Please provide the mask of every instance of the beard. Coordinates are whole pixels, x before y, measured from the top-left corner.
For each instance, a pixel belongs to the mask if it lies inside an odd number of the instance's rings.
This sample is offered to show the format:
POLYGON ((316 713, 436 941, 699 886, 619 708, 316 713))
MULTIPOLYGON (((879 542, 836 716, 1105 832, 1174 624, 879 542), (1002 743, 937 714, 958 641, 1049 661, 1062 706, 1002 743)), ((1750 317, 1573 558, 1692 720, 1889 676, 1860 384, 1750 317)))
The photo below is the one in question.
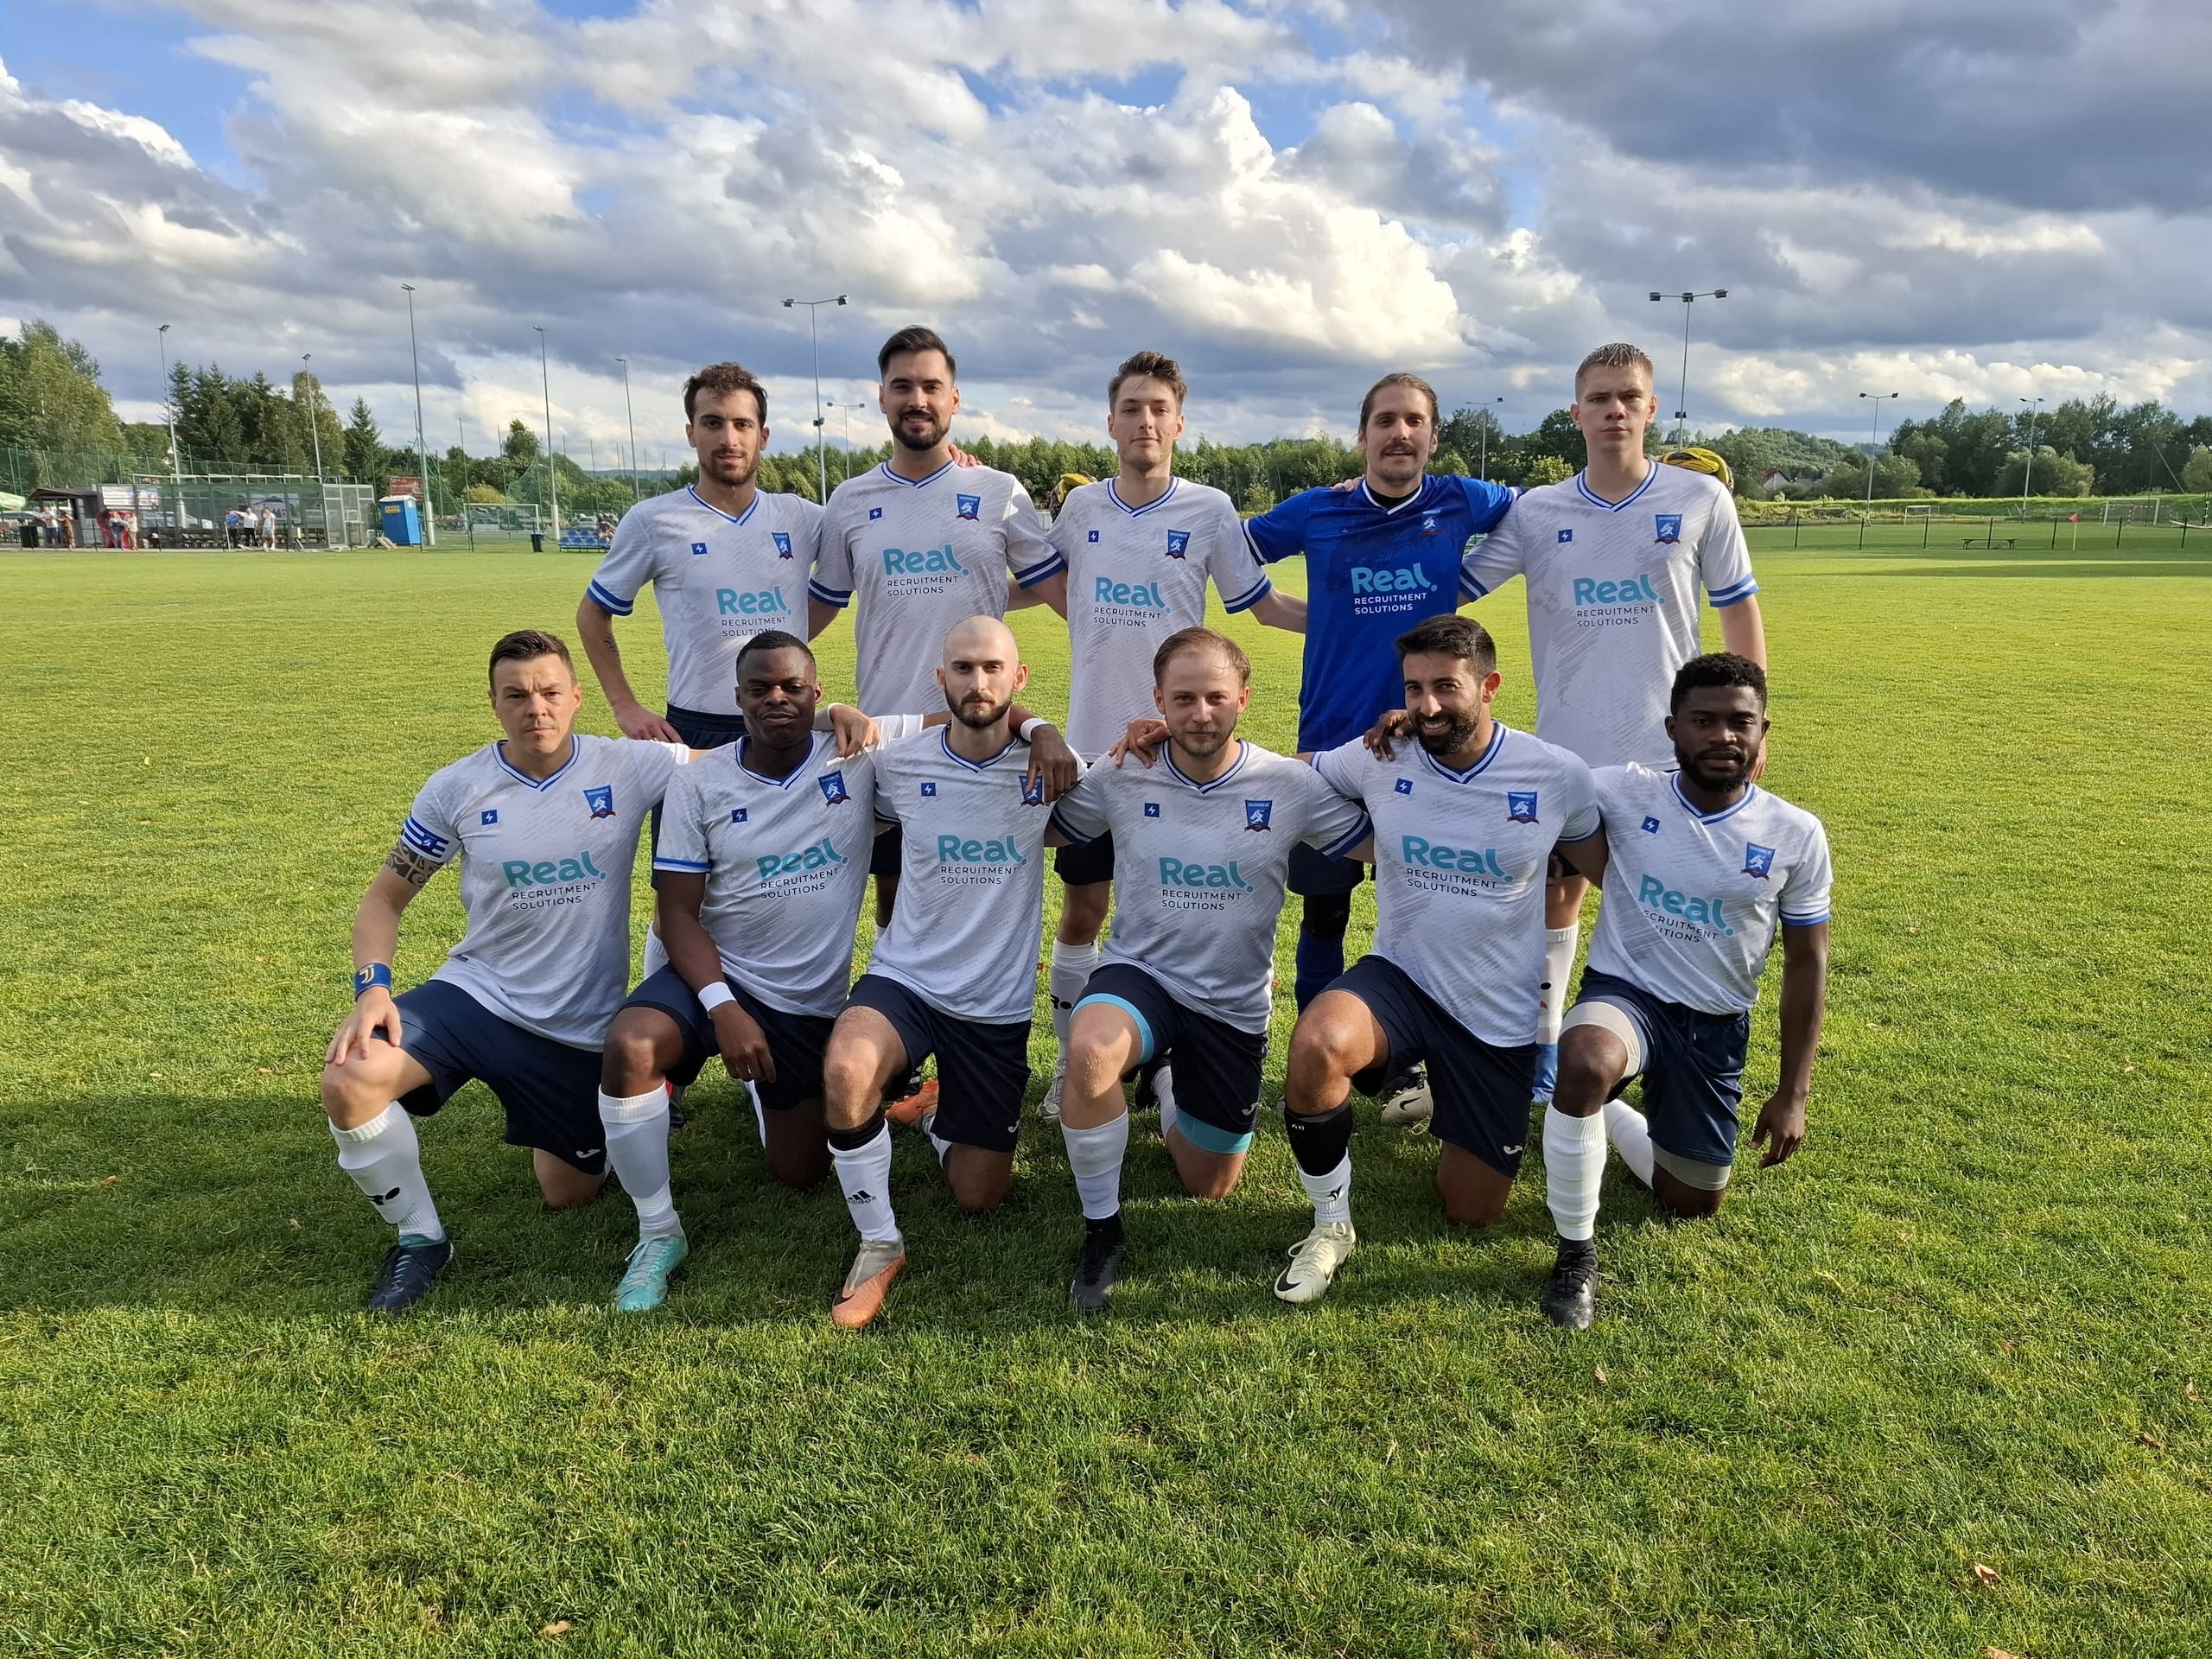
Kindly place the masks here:
POLYGON ((1471 741, 1477 729, 1477 719, 1471 715, 1450 716, 1442 730, 1432 733, 1425 724, 1416 727, 1417 740, 1427 753, 1440 758, 1459 752, 1471 741))
POLYGON ((1677 747, 1675 753, 1681 776, 1701 789, 1718 793, 1731 790, 1748 781, 1752 756, 1741 751, 1724 750, 1690 752, 1677 747))
POLYGON ((1216 728, 1209 730, 1188 732, 1170 732, 1174 745, 1194 758, 1209 759, 1217 754, 1234 738, 1234 730, 1216 728))
POLYGON ((970 694, 966 700, 956 699, 949 691, 946 695, 947 705, 955 720, 965 727, 977 730, 986 729, 1004 718, 1012 706, 1011 698, 992 704, 977 694, 970 694))
POLYGON ((726 486, 741 487, 751 481, 757 473, 758 454, 753 457, 710 457, 702 467, 702 474, 726 486))
POLYGON ((942 421, 928 411, 909 411, 922 414, 926 423, 925 429, 918 432, 912 429, 905 412, 892 426, 893 439, 902 448, 913 453, 925 453, 942 442, 949 429, 949 421, 942 421))

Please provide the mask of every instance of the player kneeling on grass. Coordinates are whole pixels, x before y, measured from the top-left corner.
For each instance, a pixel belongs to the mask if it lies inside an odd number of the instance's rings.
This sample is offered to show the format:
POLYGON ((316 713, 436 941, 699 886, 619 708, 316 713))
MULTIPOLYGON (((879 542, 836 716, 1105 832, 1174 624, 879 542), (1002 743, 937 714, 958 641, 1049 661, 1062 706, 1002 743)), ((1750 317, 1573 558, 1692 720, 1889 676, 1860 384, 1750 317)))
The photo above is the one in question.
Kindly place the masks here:
POLYGON ((1544 1122, 1549 1201, 1560 1240, 1557 1263, 1541 1302, 1548 1317, 1580 1330, 1592 1322, 1597 1269, 1593 1230, 1608 1135, 1634 1173, 1676 1217, 1707 1216, 1719 1208, 1731 1174, 1751 1010, 1777 932, 1783 946, 1780 1086, 1758 1113, 1751 1140, 1766 1147, 1761 1167, 1782 1162, 1800 1147, 1825 997, 1832 864, 1821 822, 1749 781, 1768 733, 1764 671, 1741 656, 1719 652, 1692 658, 1675 675, 1666 728, 1680 770, 1663 773, 1636 764, 1598 768, 1592 777, 1609 849, 1603 900, 1578 999, 1564 1022, 1557 1092, 1544 1122), (1638 1076, 1643 1079, 1641 1114, 1616 1098, 1638 1076))
POLYGON ((435 772, 420 792, 390 855, 363 898, 353 927, 356 1004, 327 1048, 321 1091, 343 1168, 399 1235, 374 1278, 370 1306, 395 1313, 421 1299, 453 1253, 425 1180, 411 1116, 430 1115, 471 1078, 485 1081, 506 1109, 508 1142, 531 1147, 539 1187, 551 1207, 581 1206, 597 1195, 610 1154, 632 1195, 641 1193, 620 1148, 635 1125, 602 1121, 597 1104, 601 1045, 627 981, 631 874, 639 829, 690 751, 683 746, 575 734, 582 695, 566 646, 555 636, 531 629, 501 638, 490 657, 491 703, 506 737, 435 772), (431 979, 394 998, 391 970, 402 913, 437 869, 459 856, 467 932, 431 979))
POLYGON ((1300 761, 1271 753, 1235 735, 1249 698, 1249 659, 1232 640, 1200 626, 1166 638, 1154 656, 1154 700, 1167 731, 1163 759, 1150 769, 1095 767, 1053 809, 1054 830, 1074 846, 1110 836, 1119 910, 1103 960, 1072 1011, 1061 1123, 1087 1227, 1071 1296, 1087 1313, 1104 1306, 1123 1259, 1119 1181, 1130 1129, 1122 1081, 1144 1064, 1172 1060, 1179 1085, 1174 1101, 1162 1100, 1162 1135, 1188 1192, 1223 1198, 1236 1186, 1254 1135, 1271 1004, 1274 945, 1294 846, 1308 846, 1332 858, 1368 839, 1368 816, 1300 761))
POLYGON ((875 828, 872 724, 848 709, 836 714, 866 729, 831 735, 816 729, 821 690, 812 652, 796 636, 778 631, 754 635, 736 658, 737 698, 747 734, 679 774, 668 794, 657 856, 658 918, 671 964, 647 976, 615 1017, 607 1036, 598 1106, 614 1149, 616 1123, 631 1130, 643 1163, 636 1193, 642 1237, 616 1295, 625 1311, 645 1311, 665 1300, 669 1277, 689 1253, 667 1179, 668 1084, 690 1084, 712 1054, 753 1094, 770 1173, 790 1186, 814 1185, 830 1169, 823 1117, 822 1062, 833 1022, 843 1003, 875 828))
POLYGON ((920 1122, 937 1150, 956 1202, 971 1211, 995 1207, 1010 1189, 1028 1061, 1049 815, 1047 780, 1034 777, 1013 725, 1014 699, 1028 678, 1012 632, 993 616, 971 616, 947 635, 938 677, 952 723, 886 745, 874 758, 876 818, 903 829, 900 899, 831 1034, 823 1070, 828 1141, 861 1246, 831 1307, 833 1323, 856 1329, 875 1318, 906 1256, 889 1196, 892 1136, 880 1103, 885 1086, 934 1052, 938 1064, 938 1107, 920 1122))
POLYGON ((1480 624, 1450 613, 1425 620, 1395 641, 1418 747, 1384 760, 1357 740, 1313 756, 1313 769, 1340 794, 1363 805, 1373 823, 1372 848, 1350 855, 1375 863, 1378 924, 1371 951, 1306 1007, 1291 1038, 1284 1106, 1289 1141, 1314 1211, 1314 1225, 1274 1284, 1276 1295, 1293 1303, 1318 1300, 1357 1243, 1350 1213, 1351 1088, 1371 1093, 1384 1077, 1425 1059, 1434 1103, 1429 1131, 1443 1143, 1436 1180, 1448 1221, 1486 1227, 1501 1216, 1523 1151, 1535 1064, 1547 870, 1554 849, 1580 870, 1602 870, 1605 845, 1587 766, 1573 753, 1494 721, 1490 711, 1500 682, 1493 642, 1480 624))

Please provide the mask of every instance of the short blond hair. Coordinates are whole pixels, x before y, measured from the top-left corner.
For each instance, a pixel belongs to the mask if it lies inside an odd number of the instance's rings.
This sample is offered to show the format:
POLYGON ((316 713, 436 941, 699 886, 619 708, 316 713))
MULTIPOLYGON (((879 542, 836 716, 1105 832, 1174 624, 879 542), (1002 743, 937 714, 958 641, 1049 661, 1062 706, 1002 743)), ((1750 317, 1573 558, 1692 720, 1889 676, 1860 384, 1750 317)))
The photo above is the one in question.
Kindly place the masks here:
POLYGON ((1638 346, 1624 342, 1604 344, 1589 353, 1578 365, 1574 376, 1574 388, 1578 399, 1585 375, 1592 368, 1641 369, 1647 384, 1656 384, 1656 372, 1651 359, 1638 346))

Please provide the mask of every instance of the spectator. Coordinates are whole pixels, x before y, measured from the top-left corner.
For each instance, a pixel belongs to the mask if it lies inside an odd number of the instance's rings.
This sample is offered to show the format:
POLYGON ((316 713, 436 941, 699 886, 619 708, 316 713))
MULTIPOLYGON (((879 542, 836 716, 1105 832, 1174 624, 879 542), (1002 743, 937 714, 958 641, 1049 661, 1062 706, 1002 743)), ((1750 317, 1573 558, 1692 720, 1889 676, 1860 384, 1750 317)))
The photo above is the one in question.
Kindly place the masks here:
POLYGON ((264 503, 260 512, 260 543, 263 547, 274 550, 277 545, 277 518, 273 505, 264 503))

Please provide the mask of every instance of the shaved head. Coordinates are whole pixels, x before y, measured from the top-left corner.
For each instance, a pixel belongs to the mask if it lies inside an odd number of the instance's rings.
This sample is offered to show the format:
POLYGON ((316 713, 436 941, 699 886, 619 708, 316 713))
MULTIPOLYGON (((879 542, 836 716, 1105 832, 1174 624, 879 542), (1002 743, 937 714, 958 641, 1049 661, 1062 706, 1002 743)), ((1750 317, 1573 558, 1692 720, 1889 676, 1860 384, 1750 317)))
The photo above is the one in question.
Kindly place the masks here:
POLYGON ((956 625, 945 639, 944 662, 949 667, 957 658, 972 658, 979 657, 1003 660, 1010 665, 1020 662, 1018 640, 1001 620, 985 614, 976 614, 956 625))
POLYGON ((1028 670, 1020 661, 1018 641, 1001 620, 987 615, 975 615, 957 625, 946 637, 943 665, 937 675, 952 715, 960 724, 977 732, 1001 727, 1013 702, 1027 681, 1028 670))

